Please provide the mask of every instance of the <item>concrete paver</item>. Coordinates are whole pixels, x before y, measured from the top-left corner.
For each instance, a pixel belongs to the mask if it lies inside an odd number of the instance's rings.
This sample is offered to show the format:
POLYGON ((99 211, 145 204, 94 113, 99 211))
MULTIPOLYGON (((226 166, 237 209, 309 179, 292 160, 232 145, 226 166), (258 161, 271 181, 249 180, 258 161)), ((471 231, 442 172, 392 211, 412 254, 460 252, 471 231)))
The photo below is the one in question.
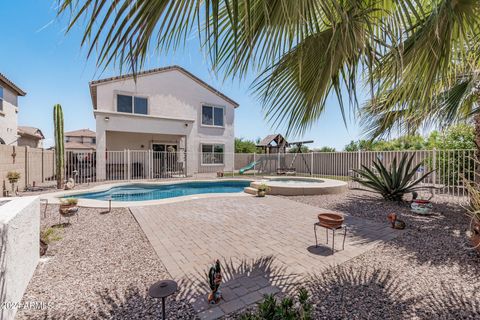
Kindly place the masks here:
POLYGON ((145 233, 151 244, 172 277, 180 282, 184 297, 188 297, 201 319, 214 319, 261 300, 265 294, 287 291, 307 275, 320 272, 333 265, 340 264, 369 250, 379 243, 392 239, 399 234, 387 225, 349 216, 345 220, 348 230, 345 242, 345 249, 341 251, 343 236, 343 232, 337 232, 335 240, 336 253, 332 256, 331 247, 331 234, 327 245, 325 229, 317 228, 319 246, 315 248, 315 239, 313 225, 317 220, 318 213, 328 211, 282 198, 268 196, 264 198, 250 197, 225 197, 201 199, 144 207, 131 207, 131 211, 145 233), (218 305, 208 305, 205 300, 208 289, 205 276, 209 268, 217 258, 222 261, 224 281, 221 288, 225 289, 225 300, 218 305))

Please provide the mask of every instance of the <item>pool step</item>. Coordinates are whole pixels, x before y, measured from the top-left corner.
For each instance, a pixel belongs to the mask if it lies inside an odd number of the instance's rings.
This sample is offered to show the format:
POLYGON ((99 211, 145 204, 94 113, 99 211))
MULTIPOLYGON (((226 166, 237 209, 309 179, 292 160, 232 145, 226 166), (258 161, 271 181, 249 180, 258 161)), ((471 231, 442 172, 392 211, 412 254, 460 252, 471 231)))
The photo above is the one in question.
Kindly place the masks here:
POLYGON ((252 187, 245 187, 244 190, 244 192, 249 194, 256 195, 257 195, 257 189, 252 187))

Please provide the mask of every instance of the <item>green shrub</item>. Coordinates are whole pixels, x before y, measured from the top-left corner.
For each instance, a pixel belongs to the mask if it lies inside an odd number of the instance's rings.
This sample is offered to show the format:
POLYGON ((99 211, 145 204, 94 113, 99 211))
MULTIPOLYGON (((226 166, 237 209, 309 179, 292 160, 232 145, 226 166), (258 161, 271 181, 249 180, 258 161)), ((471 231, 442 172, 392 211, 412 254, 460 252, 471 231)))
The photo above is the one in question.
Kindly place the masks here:
POLYGON ((62 205, 77 205, 78 203, 78 199, 76 198, 63 198, 65 199, 61 199, 60 201, 62 205))
POLYGON ((421 162, 412 168, 412 163, 414 158, 414 154, 407 160, 407 154, 404 154, 397 166, 397 157, 394 158, 389 169, 385 167, 381 160, 373 161, 373 165, 378 173, 375 173, 364 165, 362 165, 363 170, 354 169, 354 172, 358 174, 359 176, 352 179, 371 190, 368 191, 376 192, 382 195, 384 199, 392 201, 401 201, 406 193, 409 193, 420 189, 424 189, 427 187, 417 186, 421 181, 434 171, 430 171, 424 174, 418 179, 412 179, 419 168, 423 163, 421 162))
POLYGON ((51 243, 51 242, 60 240, 63 238, 62 237, 59 233, 60 230, 57 230, 58 228, 49 227, 42 230, 41 229, 40 235, 40 239, 46 243, 47 244, 51 243))
POLYGON ((268 192, 270 191, 270 187, 265 183, 262 183, 258 186, 257 190, 259 191, 268 192))
POLYGON ((13 171, 11 171, 7 173, 7 179, 8 179, 10 183, 14 183, 18 181, 20 179, 21 175, 19 172, 13 171))
POLYGON ((259 303, 257 311, 253 313, 246 313, 239 318, 242 320, 308 320, 313 319, 312 314, 313 309, 312 305, 309 301, 309 296, 307 290, 301 287, 297 296, 298 304, 295 303, 294 299, 287 297, 278 302, 273 295, 266 295, 263 301, 259 303))

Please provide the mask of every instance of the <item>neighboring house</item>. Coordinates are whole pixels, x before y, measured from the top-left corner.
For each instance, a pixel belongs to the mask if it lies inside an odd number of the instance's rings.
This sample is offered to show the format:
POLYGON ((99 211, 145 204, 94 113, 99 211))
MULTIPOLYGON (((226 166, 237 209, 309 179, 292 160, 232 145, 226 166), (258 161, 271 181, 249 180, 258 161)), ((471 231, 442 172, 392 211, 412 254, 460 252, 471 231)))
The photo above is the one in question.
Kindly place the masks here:
POLYGON ((33 127, 25 126, 19 126, 18 129, 18 136, 17 145, 20 146, 26 146, 34 148, 42 148, 43 146, 43 141, 45 138, 41 130, 37 128, 33 127))
POLYGON ((73 131, 67 132, 64 133, 65 139, 65 151, 70 151, 78 153, 85 152, 95 151, 96 147, 96 133, 89 129, 81 129, 73 131))
POLYGON ((17 137, 18 115, 17 117, 18 109, 18 97, 27 95, 27 94, 2 74, 0 72, 0 144, 17 145, 18 135, 17 137))
MULTIPOLYGON (((106 151, 140 150, 165 151, 177 151, 178 157, 175 162, 181 164, 185 174, 190 175, 199 172, 222 170, 233 170, 233 157, 224 157, 225 153, 234 155, 234 111, 239 105, 234 101, 184 69, 178 66, 172 66, 147 71, 137 74, 136 79, 132 74, 90 82, 90 89, 96 122, 97 152, 97 179, 105 178, 106 168, 115 160, 106 156, 106 151)), ((162 164, 158 165, 154 162, 162 159, 158 156, 152 156, 146 160, 142 158, 140 166, 145 170, 150 166, 167 170, 162 164)))

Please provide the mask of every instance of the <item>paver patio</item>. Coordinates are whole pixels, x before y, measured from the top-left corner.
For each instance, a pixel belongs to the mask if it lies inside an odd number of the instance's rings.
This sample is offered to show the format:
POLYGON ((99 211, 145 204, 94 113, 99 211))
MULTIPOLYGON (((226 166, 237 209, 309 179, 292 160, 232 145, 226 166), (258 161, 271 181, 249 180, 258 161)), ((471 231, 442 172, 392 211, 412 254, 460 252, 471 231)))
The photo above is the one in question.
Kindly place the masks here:
POLYGON ((246 195, 242 197, 222 197, 211 199, 199 199, 154 206, 130 208, 132 212, 164 265, 172 277, 180 283, 181 296, 189 299, 201 319, 213 319, 238 310, 259 301, 267 293, 287 292, 308 275, 320 272, 326 268, 342 263, 367 251, 380 242, 395 238, 400 233, 393 230, 387 225, 349 216, 345 216, 348 229, 345 250, 341 250, 343 235, 340 231, 336 237, 336 252, 332 256, 330 247, 331 241, 327 246, 324 229, 318 229, 319 246, 315 248, 315 239, 312 227, 322 209, 282 198, 270 196, 261 198, 246 195), (215 259, 221 259, 224 270, 223 296, 225 300, 214 307, 209 305, 204 301, 208 290, 206 276, 208 269, 215 259))

